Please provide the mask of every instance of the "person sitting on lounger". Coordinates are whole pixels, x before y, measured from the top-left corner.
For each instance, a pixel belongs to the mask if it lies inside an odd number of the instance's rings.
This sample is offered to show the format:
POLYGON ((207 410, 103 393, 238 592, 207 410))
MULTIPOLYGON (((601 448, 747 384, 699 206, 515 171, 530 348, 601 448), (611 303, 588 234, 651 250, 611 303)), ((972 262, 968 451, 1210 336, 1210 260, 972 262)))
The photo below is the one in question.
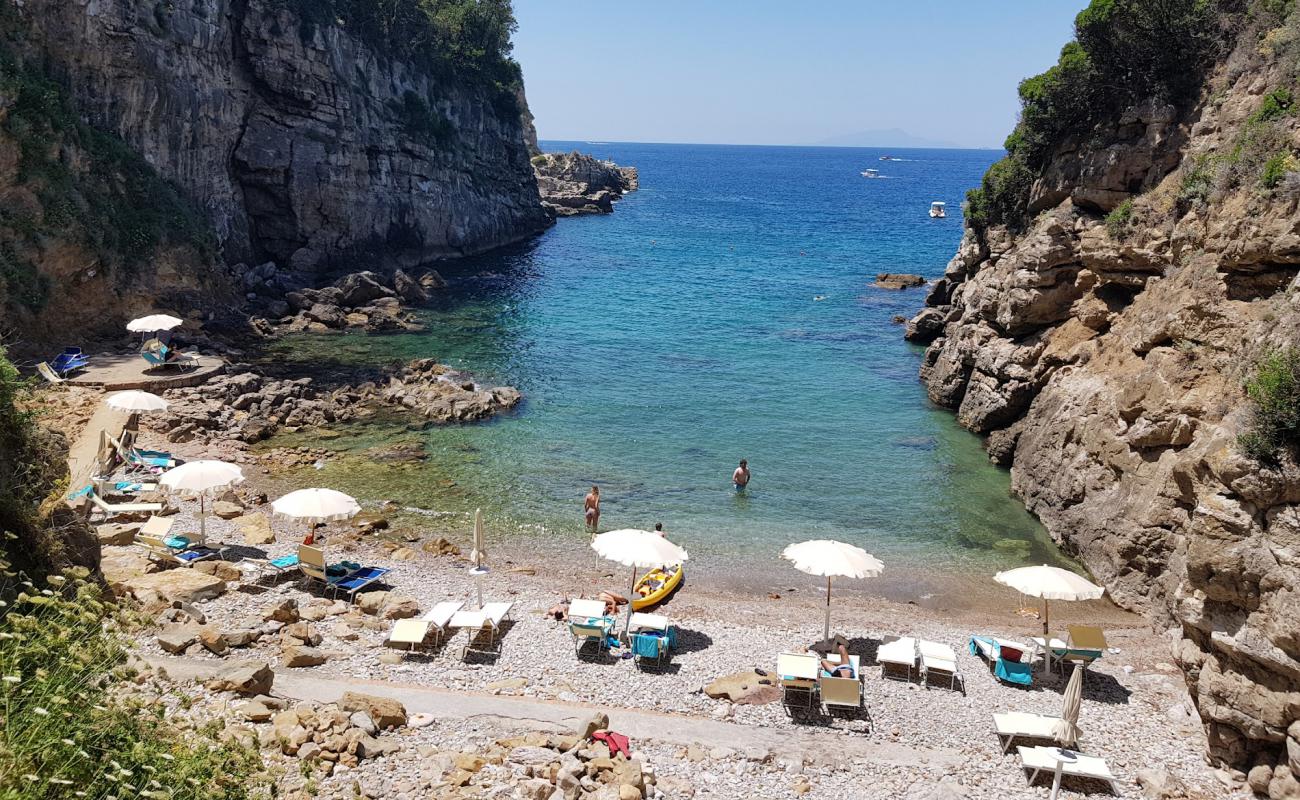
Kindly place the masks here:
POLYGON ((824 659, 820 662, 824 677, 838 677, 851 678, 855 677, 848 651, 843 641, 836 643, 840 659, 838 663, 824 659))
MULTIPOLYGON (((618 606, 628 602, 625 597, 609 591, 601 591, 596 599, 602 600, 605 606, 604 610, 606 616, 612 616, 617 613, 618 606)), ((568 615, 571 599, 566 597, 559 603, 547 610, 546 615, 558 620, 562 620, 568 615)), ((579 595, 579 599, 586 599, 584 595, 579 595)))

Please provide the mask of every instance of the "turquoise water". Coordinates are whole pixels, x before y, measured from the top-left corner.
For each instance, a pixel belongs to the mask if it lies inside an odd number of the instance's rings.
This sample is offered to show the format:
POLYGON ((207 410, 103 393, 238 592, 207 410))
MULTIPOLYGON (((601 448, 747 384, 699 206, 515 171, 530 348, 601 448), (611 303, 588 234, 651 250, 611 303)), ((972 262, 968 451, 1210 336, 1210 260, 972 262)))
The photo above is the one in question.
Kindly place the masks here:
POLYGON ((956 427, 951 415, 930 405, 916 377, 922 351, 903 342, 894 318, 920 308, 926 290, 886 291, 868 285, 881 270, 939 276, 961 238, 960 200, 998 154, 990 151, 892 150, 905 161, 881 162, 879 150, 618 144, 544 143, 546 149, 581 149, 640 168, 642 189, 620 202, 614 215, 565 219, 538 239, 508 251, 439 267, 451 286, 424 315, 427 334, 300 338, 288 344, 290 356, 345 365, 431 356, 474 372, 484 381, 518 386, 527 398, 517 412, 487 424, 413 431, 385 422, 345 429, 326 445, 353 453, 396 440, 422 440, 430 456, 426 464, 359 468, 356 461, 332 461, 317 480, 362 496, 458 514, 483 505, 492 529, 581 539, 581 498, 593 482, 603 490, 602 528, 664 526, 698 558, 770 560, 788 542, 826 536, 860 544, 889 562, 973 571, 1057 558, 1041 527, 1008 495, 1008 476, 989 464, 976 437, 956 427), (728 478, 742 456, 750 461, 754 482, 738 496, 728 478), (935 221, 927 216, 931 200, 946 200, 952 216, 935 221), (879 169, 883 177, 872 181, 858 175, 866 167, 879 169))

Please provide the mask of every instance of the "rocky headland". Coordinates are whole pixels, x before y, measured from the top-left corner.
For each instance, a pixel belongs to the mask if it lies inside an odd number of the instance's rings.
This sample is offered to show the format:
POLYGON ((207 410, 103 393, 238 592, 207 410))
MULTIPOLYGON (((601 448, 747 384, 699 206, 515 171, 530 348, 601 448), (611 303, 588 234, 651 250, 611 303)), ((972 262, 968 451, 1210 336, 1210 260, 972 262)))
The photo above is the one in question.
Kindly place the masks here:
POLYGON ((611 161, 597 159, 589 155, 574 151, 569 153, 539 153, 531 158, 543 204, 558 216, 571 216, 581 214, 612 213, 614 203, 626 193, 636 190, 639 186, 638 168, 620 166, 611 161))
MULTIPOLYGON (((1295 159, 1300 123, 1292 108, 1299 23, 1294 13, 1251 2, 1246 11, 1220 3, 1194 29, 1167 84, 1136 87, 1110 112, 1036 140, 1045 114, 1032 91, 1008 158, 994 167, 968 203, 966 235, 957 254, 907 329, 907 339, 928 344, 920 374, 932 401, 954 410, 962 426, 986 436, 990 458, 1011 469, 1013 490, 1061 544, 1105 583, 1112 599, 1176 633, 1173 649, 1207 732, 1210 755, 1256 792, 1276 799, 1300 797, 1300 470, 1290 447, 1261 458, 1244 444, 1260 421, 1245 388, 1267 356, 1300 343, 1300 166, 1295 159), (1203 41, 1207 25, 1226 32, 1222 40, 1203 41), (1188 69, 1196 69, 1196 84, 1182 85, 1188 69)), ((1098 48, 1094 17, 1080 15, 1080 42, 1098 48)), ((1052 80, 1067 83, 1067 50, 1052 80)))

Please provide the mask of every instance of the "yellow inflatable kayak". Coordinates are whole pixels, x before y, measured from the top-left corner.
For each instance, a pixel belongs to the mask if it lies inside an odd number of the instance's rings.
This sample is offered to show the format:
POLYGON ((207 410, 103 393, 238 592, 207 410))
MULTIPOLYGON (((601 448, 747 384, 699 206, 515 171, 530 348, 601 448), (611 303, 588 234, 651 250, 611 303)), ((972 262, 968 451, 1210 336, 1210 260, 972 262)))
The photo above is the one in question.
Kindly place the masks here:
POLYGON ((645 574, 637 581, 631 602, 633 610, 638 611, 652 607, 665 600, 684 581, 684 570, 681 564, 663 569, 655 569, 645 574))

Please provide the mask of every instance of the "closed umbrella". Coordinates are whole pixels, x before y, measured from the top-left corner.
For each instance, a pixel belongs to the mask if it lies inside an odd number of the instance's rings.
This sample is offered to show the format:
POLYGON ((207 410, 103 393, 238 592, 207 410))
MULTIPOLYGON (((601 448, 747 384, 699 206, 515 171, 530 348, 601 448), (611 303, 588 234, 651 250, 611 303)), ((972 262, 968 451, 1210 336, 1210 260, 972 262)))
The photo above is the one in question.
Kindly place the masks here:
POLYGON ((632 529, 620 529, 599 534, 593 538, 591 545, 597 554, 603 558, 632 568, 632 578, 628 606, 628 615, 624 630, 629 626, 632 609, 631 597, 635 594, 637 570, 660 568, 681 564, 689 558, 684 549, 655 532, 632 529))
POLYGON ((170 330, 183 324, 183 320, 174 316, 163 314, 155 314, 134 319, 129 322, 126 327, 128 331, 141 333, 170 330))
POLYGON ((811 540, 787 546, 782 553, 783 558, 792 562, 796 569, 808 574, 827 578, 824 639, 829 639, 829 630, 832 578, 837 577, 848 577, 858 579, 879 576, 883 571, 883 563, 859 547, 832 540, 811 540))
POLYGON ((1080 732, 1078 722, 1081 709, 1083 676, 1083 667, 1076 664, 1066 688, 1063 699, 1063 706, 1060 719, 1054 725, 1052 731, 1053 737, 1064 745, 1070 747, 1075 746, 1080 732))
POLYGON ((108 397, 105 402, 109 406, 115 409, 136 413, 145 412, 166 411, 170 405, 166 400, 154 394, 138 390, 130 390, 116 393, 108 397))
POLYGON ((163 474, 159 481, 162 486, 172 492, 189 496, 197 495, 200 500, 200 514, 201 536, 206 541, 206 521, 205 498, 208 491, 226 488, 244 480, 242 469, 236 465, 214 460, 199 460, 189 462, 174 468, 163 474))
POLYGON ((312 524, 351 518, 360 512, 360 507, 356 500, 347 494, 326 488, 309 488, 294 491, 272 502, 272 510, 275 515, 300 520, 312 524))
POLYGON ((485 537, 483 517, 481 509, 476 509, 474 520, 473 541, 471 559, 474 565, 470 572, 475 578, 479 609, 483 606, 482 596, 481 577, 489 571, 484 564, 486 555, 485 537))

